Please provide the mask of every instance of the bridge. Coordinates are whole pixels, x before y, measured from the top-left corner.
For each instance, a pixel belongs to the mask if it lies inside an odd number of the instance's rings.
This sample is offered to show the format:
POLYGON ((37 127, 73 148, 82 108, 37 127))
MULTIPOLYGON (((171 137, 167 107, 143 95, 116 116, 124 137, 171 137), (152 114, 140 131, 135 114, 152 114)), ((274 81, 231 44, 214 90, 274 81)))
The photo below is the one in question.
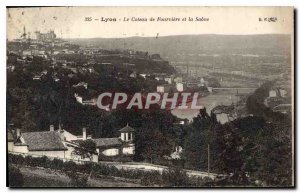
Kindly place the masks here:
POLYGON ((244 94, 253 92, 258 88, 256 87, 216 87, 218 88, 212 87, 207 87, 207 88, 209 92, 218 91, 224 90, 234 92, 237 94, 235 95, 244 95, 241 93, 245 93, 244 94))
POLYGON ((255 90, 258 88, 254 87, 217 87, 219 88, 210 87, 214 90, 255 90))

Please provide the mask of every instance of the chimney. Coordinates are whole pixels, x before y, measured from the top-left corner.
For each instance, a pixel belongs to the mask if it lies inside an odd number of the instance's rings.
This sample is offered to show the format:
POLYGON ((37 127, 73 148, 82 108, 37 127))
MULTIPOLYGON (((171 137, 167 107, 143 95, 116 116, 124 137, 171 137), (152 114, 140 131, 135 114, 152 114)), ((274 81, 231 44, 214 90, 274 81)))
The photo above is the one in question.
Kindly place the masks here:
POLYGON ((16 129, 16 134, 18 139, 20 137, 21 133, 20 129, 16 129))
POLYGON ((84 128, 82 129, 83 135, 83 140, 86 140, 87 138, 86 128, 84 128))
POLYGON ((50 131, 54 131, 54 125, 50 125, 50 131))

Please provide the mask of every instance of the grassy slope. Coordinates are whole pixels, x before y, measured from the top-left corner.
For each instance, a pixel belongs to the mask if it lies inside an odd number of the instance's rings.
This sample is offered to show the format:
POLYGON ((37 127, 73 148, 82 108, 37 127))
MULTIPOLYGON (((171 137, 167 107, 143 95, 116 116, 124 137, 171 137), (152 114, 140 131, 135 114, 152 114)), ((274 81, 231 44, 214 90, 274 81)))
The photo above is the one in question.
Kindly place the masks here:
MULTIPOLYGON (((70 183, 70 180, 64 173, 48 169, 30 168, 21 167, 20 170, 24 177, 24 187, 71 187, 69 183, 70 183)), ((92 187, 141 187, 141 185, 139 184, 132 183, 120 181, 113 179, 106 178, 104 179, 89 179, 88 184, 92 187)))

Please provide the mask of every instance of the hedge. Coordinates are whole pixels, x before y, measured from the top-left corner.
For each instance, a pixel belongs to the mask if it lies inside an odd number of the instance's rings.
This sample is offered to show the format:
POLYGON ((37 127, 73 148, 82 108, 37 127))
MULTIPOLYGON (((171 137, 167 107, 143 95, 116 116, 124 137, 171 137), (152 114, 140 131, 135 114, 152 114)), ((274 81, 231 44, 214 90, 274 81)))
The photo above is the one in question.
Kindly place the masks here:
POLYGON ((20 155, 8 154, 9 162, 14 164, 35 167, 39 167, 48 168, 56 170, 60 170, 68 173, 69 172, 73 173, 77 172, 85 174, 90 174, 92 170, 92 176, 95 177, 107 176, 112 177, 120 177, 130 179, 140 179, 142 184, 142 185, 149 186, 159 185, 160 186, 203 186, 207 179, 202 181, 202 178, 196 177, 188 177, 186 173, 182 170, 177 168, 173 168, 166 170, 161 174, 160 172, 156 171, 130 170, 119 169, 114 166, 110 166, 99 163, 93 163, 77 164, 71 161, 64 162, 59 159, 55 159, 51 160, 45 156, 43 157, 36 157, 28 156, 24 157, 20 155))

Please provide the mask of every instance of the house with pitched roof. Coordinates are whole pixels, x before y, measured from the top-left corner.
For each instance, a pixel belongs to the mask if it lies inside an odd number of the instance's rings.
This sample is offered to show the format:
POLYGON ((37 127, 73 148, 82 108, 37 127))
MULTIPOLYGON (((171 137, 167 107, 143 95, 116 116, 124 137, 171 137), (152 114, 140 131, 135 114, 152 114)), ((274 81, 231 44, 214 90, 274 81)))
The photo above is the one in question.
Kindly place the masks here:
POLYGON ((96 152, 89 158, 83 157, 79 155, 74 154, 74 149, 79 148, 79 144, 74 143, 66 140, 70 138, 75 139, 83 139, 83 136, 76 136, 69 133, 61 129, 55 131, 52 124, 49 131, 33 132, 25 132, 21 133, 19 128, 15 131, 9 130, 7 134, 8 150, 9 152, 14 153, 35 156, 33 157, 46 156, 52 158, 57 158, 65 160, 82 161, 91 161, 98 162, 98 156, 96 152), (66 137, 63 135, 66 134, 66 137))
POLYGON ((96 144, 97 151, 100 157, 101 156, 105 156, 112 157, 110 156, 129 155, 134 155, 135 147, 134 143, 133 142, 134 133, 134 129, 127 124, 125 127, 119 130, 120 136, 121 137, 111 138, 103 138, 93 139, 93 140, 96 144))
POLYGON ((14 133, 10 130, 7 130, 7 147, 8 151, 13 151, 15 139, 14 135, 16 134, 14 133))
POLYGON ((8 151, 16 153, 20 153, 27 154, 34 156, 42 156, 62 158, 66 158, 65 154, 68 150, 65 146, 62 141, 59 133, 55 131, 51 131, 33 132, 29 132, 21 133, 19 129, 18 128, 16 132, 11 132, 13 131, 8 132, 8 151))
POLYGON ((79 144, 81 140, 90 140, 95 141, 97 154, 102 158, 109 157, 116 157, 121 155, 126 156, 134 155, 134 153, 135 147, 133 142, 134 136, 134 129, 127 124, 125 127, 119 130, 119 137, 111 138, 87 138, 86 131, 87 130, 83 130, 83 138, 77 138, 74 136, 72 136, 67 132, 65 132, 69 134, 65 135, 67 136, 66 140, 71 142, 75 144, 79 144))
POLYGON ((21 133, 19 129, 15 131, 8 131, 7 133, 8 151, 10 152, 23 154, 35 156, 46 156, 50 158, 55 158, 78 161, 91 161, 98 162, 98 156, 111 157, 122 155, 133 155, 135 147, 133 141, 133 137, 134 129, 128 125, 120 130, 120 137, 112 138, 94 138, 93 139, 91 135, 87 135, 86 128, 83 128, 82 135, 78 136, 74 135, 66 130, 61 128, 55 131, 52 124, 49 131, 33 132, 27 132, 21 133), (96 146, 97 152, 91 152, 91 160, 87 160, 87 158, 81 156, 74 153, 76 149, 80 147, 80 142, 85 140, 91 140, 95 142, 96 146))

